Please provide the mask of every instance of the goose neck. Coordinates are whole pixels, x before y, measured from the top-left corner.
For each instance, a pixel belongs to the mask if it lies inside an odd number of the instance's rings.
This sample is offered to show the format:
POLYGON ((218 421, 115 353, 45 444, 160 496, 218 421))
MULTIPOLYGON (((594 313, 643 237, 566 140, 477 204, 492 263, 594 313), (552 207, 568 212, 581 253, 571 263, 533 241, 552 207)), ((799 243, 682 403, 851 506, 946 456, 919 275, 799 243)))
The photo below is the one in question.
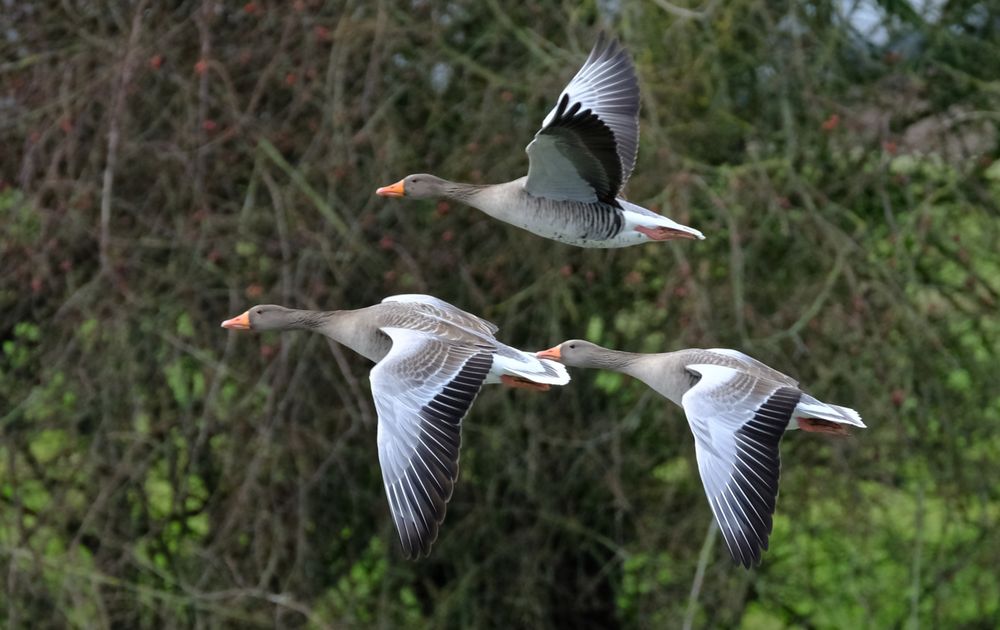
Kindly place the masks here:
POLYGON ((454 200, 467 203, 486 187, 486 186, 444 180, 441 186, 441 193, 443 197, 454 200))
POLYGON ((289 321, 288 329, 314 331, 331 336, 329 331, 338 328, 338 322, 341 318, 339 316, 342 311, 331 311, 297 310, 291 310, 289 321))
POLYGON ((601 352, 591 357, 590 362, 594 367, 613 370, 634 376, 635 369, 643 354, 607 349, 603 349, 601 352))

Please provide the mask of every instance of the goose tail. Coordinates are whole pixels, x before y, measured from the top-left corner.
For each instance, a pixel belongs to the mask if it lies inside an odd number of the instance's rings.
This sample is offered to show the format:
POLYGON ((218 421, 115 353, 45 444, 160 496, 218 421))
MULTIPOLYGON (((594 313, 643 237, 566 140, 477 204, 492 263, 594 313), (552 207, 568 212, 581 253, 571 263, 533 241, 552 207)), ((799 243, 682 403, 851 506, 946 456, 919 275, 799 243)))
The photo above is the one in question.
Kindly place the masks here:
POLYGON ((531 354, 512 348, 504 346, 494 356, 493 366, 487 380, 488 383, 500 382, 500 377, 505 376, 515 377, 539 384, 552 385, 566 385, 570 380, 570 375, 563 364, 546 359, 540 359, 531 354))
POLYGON ((666 240, 679 238, 697 240, 702 240, 706 237, 701 231, 677 222, 669 218, 622 199, 617 199, 622 207, 627 229, 639 231, 654 240, 666 240))
POLYGON ((807 394, 803 394, 793 413, 793 417, 797 422, 799 428, 809 431, 832 433, 843 435, 848 434, 847 426, 862 428, 867 428, 860 415, 856 410, 847 407, 825 403, 807 394))

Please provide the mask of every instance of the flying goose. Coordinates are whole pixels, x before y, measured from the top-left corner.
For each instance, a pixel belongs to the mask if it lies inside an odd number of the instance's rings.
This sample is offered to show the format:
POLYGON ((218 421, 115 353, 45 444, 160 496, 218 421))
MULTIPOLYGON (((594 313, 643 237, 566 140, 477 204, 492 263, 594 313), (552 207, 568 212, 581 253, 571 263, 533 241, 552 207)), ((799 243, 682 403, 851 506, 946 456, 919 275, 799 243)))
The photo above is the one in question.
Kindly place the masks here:
POLYGON ((428 295, 398 295, 385 298, 380 304, 355 310, 327 311, 296 310, 274 305, 259 305, 222 323, 223 328, 238 330, 308 330, 318 332, 347 347, 376 363, 370 374, 371 388, 378 417, 377 444, 384 485, 392 516, 407 559, 427 555, 437 537, 458 473, 461 423, 484 384, 495 383, 539 390, 568 383, 570 378, 562 365, 504 345, 495 339, 496 325, 428 295))
POLYGON ((866 428, 858 412, 852 409, 822 402, 801 390, 794 379, 738 351, 727 349, 690 349, 658 354, 637 354, 610 350, 582 340, 570 340, 535 355, 574 367, 610 369, 635 377, 683 409, 695 438, 698 469, 713 513, 734 561, 746 567, 759 563, 762 549, 767 549, 778 490, 780 463, 778 446, 784 432, 792 429, 846 435, 848 426, 866 428))
POLYGON ((528 147, 529 167, 527 176, 503 184, 477 185, 451 182, 429 174, 412 174, 394 184, 377 189, 379 196, 424 198, 443 197, 466 203, 496 218, 548 239, 587 248, 619 248, 652 240, 703 239, 702 233, 619 197, 635 165, 638 147, 639 87, 631 56, 614 40, 606 40, 602 33, 579 73, 569 82, 528 147))

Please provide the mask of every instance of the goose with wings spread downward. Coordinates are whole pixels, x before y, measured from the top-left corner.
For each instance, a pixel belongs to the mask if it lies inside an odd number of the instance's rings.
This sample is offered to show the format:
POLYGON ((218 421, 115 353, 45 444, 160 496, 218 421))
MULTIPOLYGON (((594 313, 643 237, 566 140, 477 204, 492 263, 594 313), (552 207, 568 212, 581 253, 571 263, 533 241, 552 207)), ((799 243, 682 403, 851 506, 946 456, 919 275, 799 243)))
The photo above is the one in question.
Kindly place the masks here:
POLYGON ((423 295, 396 295, 368 308, 327 312, 290 309, 274 305, 260 305, 222 323, 223 328, 238 330, 312 330, 331 338, 376 363, 369 376, 378 418, 377 441, 379 460, 391 513, 406 557, 426 556, 437 537, 458 473, 461 423, 484 384, 501 383, 513 387, 547 390, 550 385, 565 385, 570 379, 563 365, 507 346, 494 339, 497 326, 434 297, 423 295))
POLYGON ((392 197, 449 198, 466 203, 494 217, 545 238, 587 248, 619 248, 652 240, 703 239, 702 233, 619 197, 636 163, 639 132, 639 86, 631 56, 615 41, 606 39, 602 34, 583 66, 566 87, 527 149, 529 165, 528 175, 507 183, 491 185, 473 185, 447 181, 429 174, 414 174, 376 191, 378 195, 392 197))
POLYGON ((847 436, 849 427, 866 427, 858 412, 849 408, 822 402, 801 390, 796 380, 739 351, 727 349, 690 349, 658 354, 638 354, 610 350, 582 340, 571 340, 536 355, 571 366, 611 369, 638 378, 660 394, 683 408, 694 437, 698 469, 712 512, 734 560, 748 568, 760 561, 762 549, 767 549, 777 497, 780 466, 778 446, 784 433, 792 428, 847 436))

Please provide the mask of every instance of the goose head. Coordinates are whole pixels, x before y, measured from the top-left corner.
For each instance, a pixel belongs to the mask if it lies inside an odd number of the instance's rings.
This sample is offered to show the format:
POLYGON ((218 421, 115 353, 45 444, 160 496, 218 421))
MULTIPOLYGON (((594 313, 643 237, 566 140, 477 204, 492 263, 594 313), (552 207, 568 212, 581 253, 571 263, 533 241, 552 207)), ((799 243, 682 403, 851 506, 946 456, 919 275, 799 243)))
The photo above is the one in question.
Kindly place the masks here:
POLYGON ((258 305, 237 316, 226 320, 220 325, 224 328, 235 330, 253 330, 257 331, 280 330, 285 330, 296 327, 301 317, 301 312, 278 305, 258 305))
POLYGON ((556 361, 571 367, 590 367, 601 364, 601 360, 608 352, 605 348, 583 340, 576 339, 565 341, 555 347, 536 353, 537 357, 556 361))
POLYGON ((408 197, 420 199, 440 197, 445 195, 446 191, 447 181, 433 175, 420 173, 408 175, 403 179, 391 185, 378 188, 376 194, 380 196, 391 197, 408 197))

